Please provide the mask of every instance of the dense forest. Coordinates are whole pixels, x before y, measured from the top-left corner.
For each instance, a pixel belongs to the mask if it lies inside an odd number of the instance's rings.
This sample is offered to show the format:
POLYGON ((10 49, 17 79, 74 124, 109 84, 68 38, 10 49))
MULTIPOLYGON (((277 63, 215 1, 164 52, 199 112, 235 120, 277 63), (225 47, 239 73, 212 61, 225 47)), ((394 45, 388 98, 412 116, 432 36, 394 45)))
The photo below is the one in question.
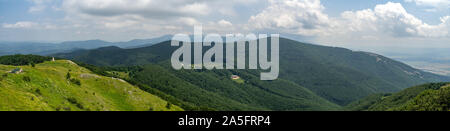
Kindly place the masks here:
POLYGON ((164 99, 187 110, 338 110, 340 107, 316 95, 307 89, 290 82, 283 80, 279 80, 268 82, 260 81, 256 74, 234 70, 229 71, 225 70, 220 70, 210 71, 206 70, 200 71, 183 71, 179 72, 174 70, 168 70, 161 65, 152 65, 125 67, 100 67, 77 62, 80 65, 92 70, 97 73, 109 76, 121 78, 137 86, 146 91, 159 96, 164 99), (234 81, 230 78, 232 74, 236 74, 245 79, 244 83, 234 81), (124 76, 119 74, 127 73, 127 77, 122 77, 124 76))
POLYGON ((386 94, 378 94, 372 95, 347 105, 348 110, 374 111, 450 111, 450 83, 430 83, 417 86, 411 87, 396 93, 386 94))
POLYGON ((154 65, 119 67, 100 67, 79 62, 77 63, 99 74, 114 77, 120 77, 136 85, 145 91, 155 94, 172 103, 181 107, 186 110, 344 110, 367 111, 449 111, 450 95, 450 83, 431 83, 408 88, 397 93, 379 93, 370 95, 364 98, 351 103, 342 108, 313 95, 308 91, 301 93, 296 84, 284 80, 280 80, 269 82, 260 81, 257 76, 258 72, 248 72, 236 70, 227 71, 215 70, 211 71, 205 70, 190 70, 180 71, 168 70, 159 65, 154 65), (226 79, 232 74, 236 74, 246 80, 244 83, 239 83, 226 79), (244 93, 241 89, 247 89, 256 94, 265 94, 266 98, 258 100, 255 96, 244 93), (285 98, 297 96, 295 95, 305 97, 298 102, 304 103, 296 106, 294 101, 285 98), (213 90, 221 90, 221 95, 210 91, 207 87, 218 87, 213 90), (275 97, 263 92, 271 92, 284 97, 275 97), (120 72, 128 74, 126 79, 123 75, 119 75, 120 72), (229 88, 237 85, 244 88, 229 88), (234 98, 232 99, 222 96, 229 96, 234 98), (256 87, 262 90, 251 89, 256 87), (290 87, 284 89, 282 87, 290 87), (309 98, 305 96, 311 95, 309 98), (310 101, 315 99, 317 101, 310 101))
POLYGON ((24 55, 18 54, 16 55, 0 56, 0 64, 7 65, 13 65, 17 66, 24 65, 32 65, 44 62, 44 61, 48 61, 52 60, 52 57, 41 56, 35 55, 24 55))

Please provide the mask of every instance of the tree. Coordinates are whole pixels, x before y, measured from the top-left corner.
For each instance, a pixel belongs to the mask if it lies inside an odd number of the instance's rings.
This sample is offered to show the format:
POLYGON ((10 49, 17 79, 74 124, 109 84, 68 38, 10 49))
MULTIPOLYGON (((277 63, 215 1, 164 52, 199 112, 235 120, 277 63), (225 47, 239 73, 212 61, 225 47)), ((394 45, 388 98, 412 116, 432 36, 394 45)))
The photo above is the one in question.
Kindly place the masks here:
POLYGON ((21 54, 17 55, 1 56, 0 57, 0 64, 7 65, 13 65, 17 66, 24 65, 30 65, 39 63, 43 63, 43 62, 51 60, 51 57, 40 56, 36 55, 20 55, 21 54))
POLYGON ((70 80, 71 76, 69 71, 66 75, 66 79, 70 80))
POLYGON ((31 81, 31 78, 27 76, 24 76, 23 79, 24 81, 29 82, 31 81))
POLYGON ((166 107, 167 109, 171 109, 171 105, 168 101, 166 107))
POLYGON ((71 81, 70 82, 79 86, 81 86, 81 81, 77 79, 73 78, 69 80, 71 81))

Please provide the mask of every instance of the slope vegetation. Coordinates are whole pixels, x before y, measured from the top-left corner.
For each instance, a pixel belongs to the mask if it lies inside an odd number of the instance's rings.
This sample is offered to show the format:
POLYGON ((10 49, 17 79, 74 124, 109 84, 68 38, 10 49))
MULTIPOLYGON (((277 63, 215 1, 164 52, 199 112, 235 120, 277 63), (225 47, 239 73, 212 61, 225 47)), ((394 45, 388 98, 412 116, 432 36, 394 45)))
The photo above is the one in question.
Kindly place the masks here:
POLYGON ((450 83, 429 83, 431 84, 426 84, 408 88, 397 93, 389 94, 379 94, 373 95, 352 103, 347 106, 349 110, 357 110, 380 111, 450 111, 450 83))
MULTIPOLYGON (((397 61, 376 54, 364 52, 357 52, 342 48, 329 47, 302 43, 288 39, 280 38, 280 79, 276 81, 264 82, 252 81, 251 77, 243 79, 248 82, 241 86, 251 86, 256 87, 270 94, 286 97, 297 93, 301 94, 305 92, 311 92, 313 96, 318 96, 330 102, 342 106, 372 94, 377 93, 386 93, 399 91, 408 87, 429 82, 450 81, 448 77, 440 76, 418 70, 397 61), (301 93, 289 91, 298 89, 304 90, 301 93)), ((208 91, 220 94, 224 97, 236 100, 236 98, 231 95, 224 95, 226 88, 234 88, 237 86, 228 84, 232 82, 227 75, 231 75, 235 74, 244 75, 248 74, 253 77, 259 77, 258 71, 247 70, 225 71, 193 71, 188 74, 182 71, 172 71, 169 61, 171 54, 177 47, 170 47, 170 41, 166 41, 152 46, 132 49, 123 49, 116 47, 106 47, 93 50, 85 50, 62 54, 53 55, 99 66, 134 66, 139 65, 143 66, 152 65, 156 65, 170 75, 177 76, 179 80, 208 91), (207 83, 210 81, 218 81, 215 83, 207 83), (228 83, 223 85, 220 83, 228 83)), ((158 84, 149 82, 150 79, 143 80, 148 73, 142 74, 133 78, 145 84, 158 84)), ((251 96, 251 98, 262 100, 259 102, 268 101, 268 95, 251 96)), ((179 99, 186 96, 177 94, 171 94, 179 99)), ((298 110, 298 108, 283 108, 276 106, 281 108, 268 108, 271 109, 293 109, 298 110)), ((233 91, 239 92, 243 88, 237 88, 238 90, 228 90, 229 94, 233 91)), ((175 86, 171 86, 174 90, 186 87, 175 86)), ((247 94, 240 97, 247 99, 250 89, 247 94)), ((303 107, 291 103, 291 107, 303 107)), ((148 67, 141 71, 151 70, 148 67)), ((169 91, 165 89, 160 89, 167 93, 169 91)), ((159 77, 151 77, 156 80, 159 77)), ((241 103, 246 101, 237 100, 241 103)), ((204 50, 209 49, 204 46, 204 50)), ((159 87, 152 86, 156 88, 163 88, 159 87)))
POLYGON ((155 111, 178 110, 182 109, 163 100, 158 97, 143 91, 138 88, 133 86, 122 80, 114 78, 97 75, 86 69, 77 65, 71 61, 65 60, 58 60, 53 62, 49 61, 39 64, 37 64, 33 67, 27 65, 21 66, 0 65, 0 110, 7 111, 84 111, 88 110, 95 111, 146 111, 151 110, 155 111), (9 74, 10 71, 19 68, 23 71, 9 74))

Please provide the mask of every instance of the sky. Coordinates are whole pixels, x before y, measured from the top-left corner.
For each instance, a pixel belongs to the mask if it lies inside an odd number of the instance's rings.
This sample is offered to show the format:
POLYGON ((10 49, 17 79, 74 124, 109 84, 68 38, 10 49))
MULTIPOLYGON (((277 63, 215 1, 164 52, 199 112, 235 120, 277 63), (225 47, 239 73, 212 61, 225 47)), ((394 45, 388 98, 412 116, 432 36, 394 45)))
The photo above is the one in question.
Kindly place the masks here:
POLYGON ((53 42, 99 39, 109 41, 126 41, 134 39, 141 39, 152 38, 169 34, 184 33, 192 34, 194 25, 202 25, 205 33, 229 34, 268 33, 288 34, 312 43, 368 50, 379 47, 411 47, 450 48, 450 0, 0 0, 0 41, 20 41, 53 42))

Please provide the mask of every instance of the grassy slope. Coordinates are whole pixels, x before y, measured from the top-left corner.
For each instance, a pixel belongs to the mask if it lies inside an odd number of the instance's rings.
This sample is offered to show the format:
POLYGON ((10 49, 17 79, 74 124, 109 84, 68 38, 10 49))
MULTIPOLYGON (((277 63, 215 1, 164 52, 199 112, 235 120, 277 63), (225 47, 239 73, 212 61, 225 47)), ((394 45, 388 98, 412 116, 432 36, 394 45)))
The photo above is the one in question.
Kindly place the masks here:
POLYGON ((34 111, 51 110, 91 110, 108 111, 121 110, 125 111, 132 110, 154 110, 158 111, 163 110, 183 110, 176 106, 171 106, 171 109, 166 108, 167 102, 151 94, 145 92, 127 83, 120 80, 92 74, 89 70, 78 66, 69 61, 63 60, 54 62, 46 62, 41 64, 37 64, 35 68, 28 66, 20 66, 25 72, 17 74, 5 73, 17 67, 15 66, 0 65, 0 94, 0 110, 30 110, 34 111), (81 86, 73 84, 66 80, 66 75, 69 69, 72 77, 81 80, 81 86), (24 81, 24 77, 32 78, 30 82, 24 81))

